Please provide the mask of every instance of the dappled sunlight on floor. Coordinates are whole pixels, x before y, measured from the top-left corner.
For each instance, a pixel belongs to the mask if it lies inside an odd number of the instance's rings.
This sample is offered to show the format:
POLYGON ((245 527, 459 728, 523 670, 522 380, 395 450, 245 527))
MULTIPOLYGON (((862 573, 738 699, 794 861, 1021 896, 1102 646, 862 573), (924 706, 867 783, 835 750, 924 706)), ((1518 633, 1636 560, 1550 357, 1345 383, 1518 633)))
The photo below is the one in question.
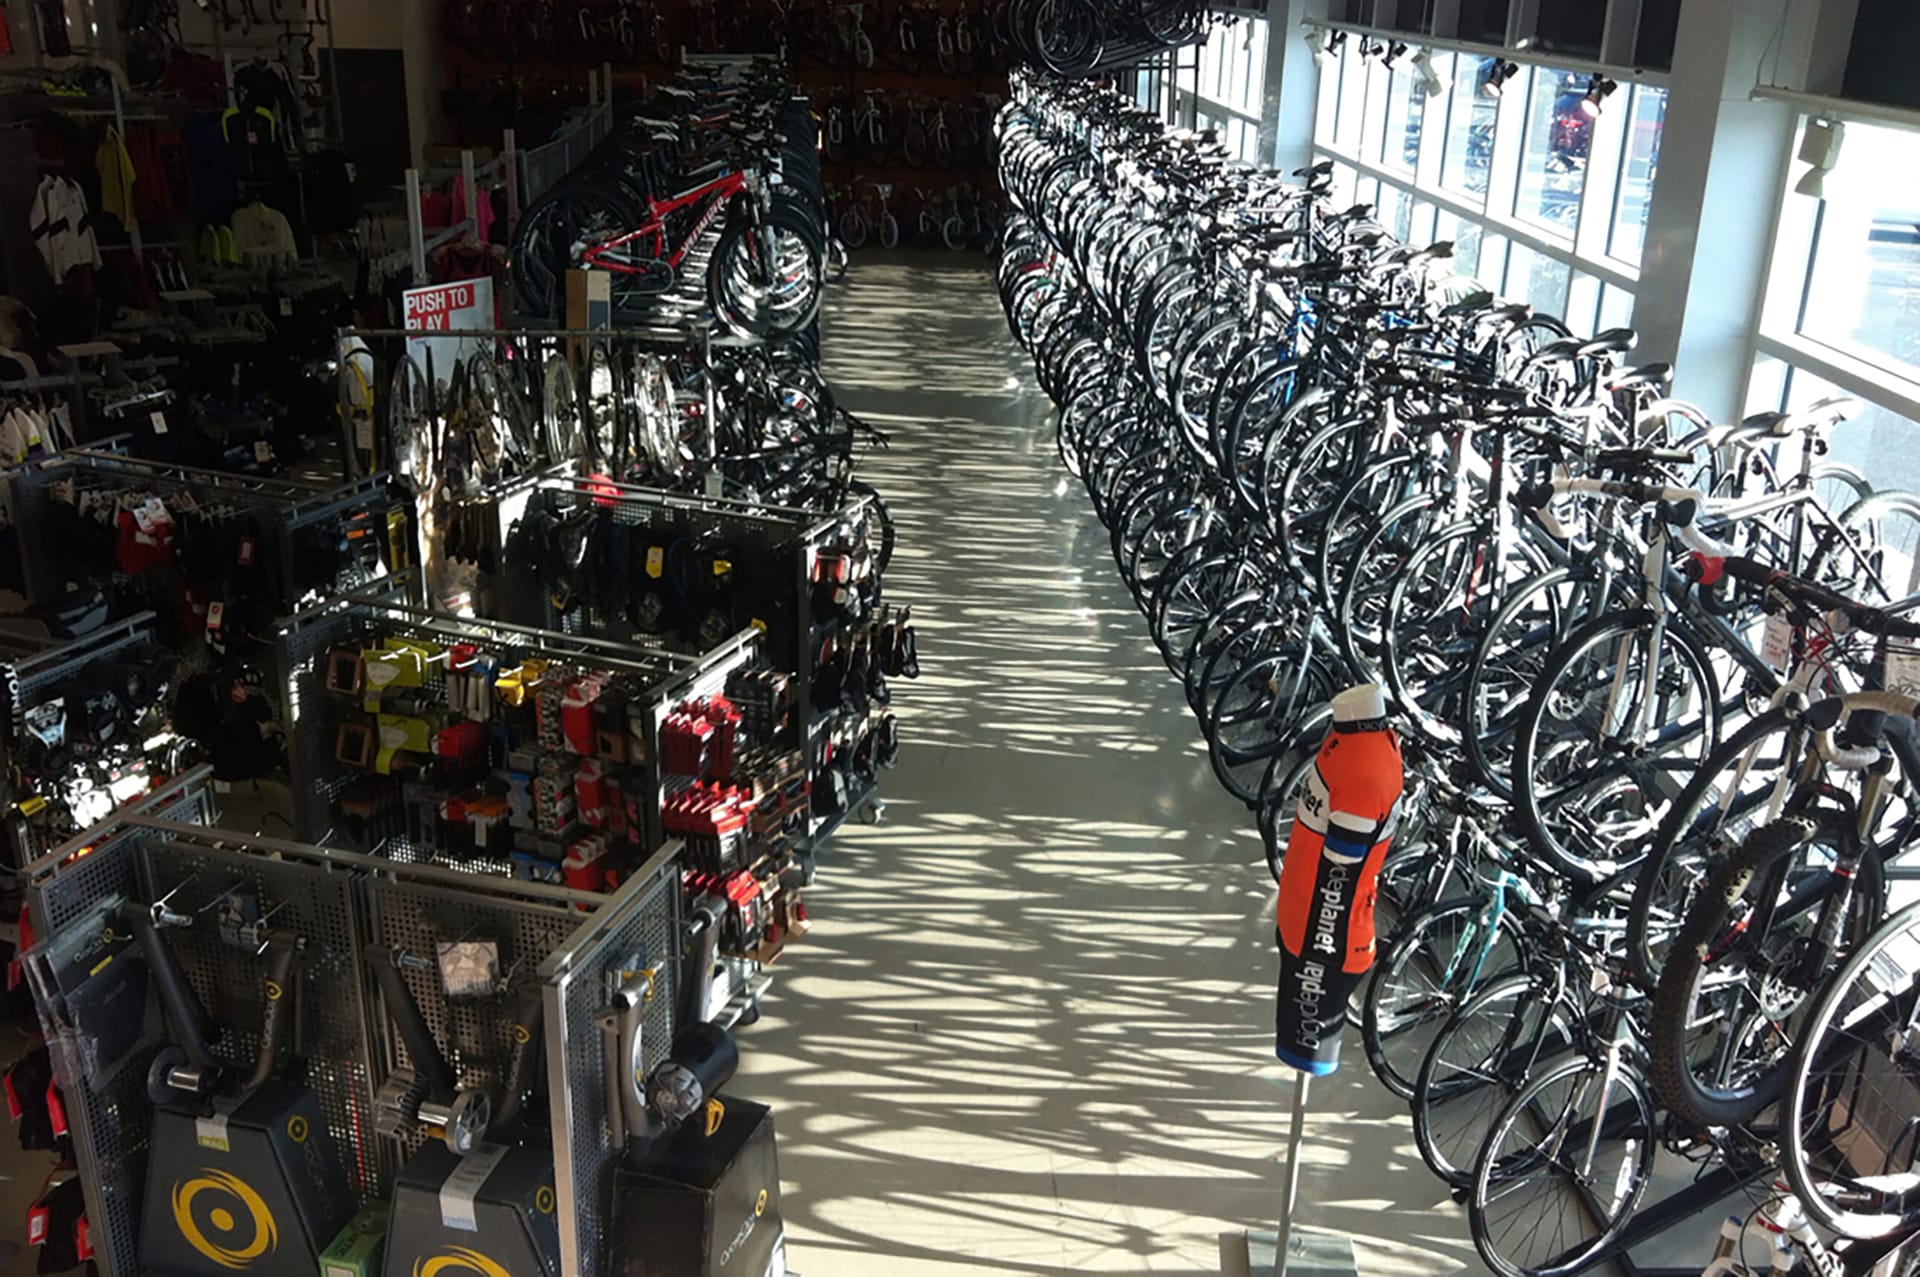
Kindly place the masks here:
MULTIPOLYGON (((888 599, 915 607, 924 677, 894 685, 903 738, 902 765, 882 779, 888 816, 877 828, 850 824, 822 856, 811 933, 782 959, 763 1021, 744 1032, 741 1092, 777 1106, 791 1267, 803 1277, 982 1273, 1217 1273, 1221 1231, 1273 1226, 1289 1081, 1272 1059, 1272 889, 1250 817, 1219 788, 1184 703, 1113 569, 1107 539, 1077 486, 1061 485, 1050 410, 1011 349, 986 270, 943 257, 902 257, 883 265, 861 260, 832 296, 826 339, 828 374, 849 407, 893 435, 894 447, 863 464, 900 524, 888 599)), ((1414 1153, 1405 1108, 1371 1079, 1355 1040, 1342 1073, 1316 1087, 1305 1223, 1354 1234, 1367 1274, 1479 1272, 1461 1216, 1414 1153)))

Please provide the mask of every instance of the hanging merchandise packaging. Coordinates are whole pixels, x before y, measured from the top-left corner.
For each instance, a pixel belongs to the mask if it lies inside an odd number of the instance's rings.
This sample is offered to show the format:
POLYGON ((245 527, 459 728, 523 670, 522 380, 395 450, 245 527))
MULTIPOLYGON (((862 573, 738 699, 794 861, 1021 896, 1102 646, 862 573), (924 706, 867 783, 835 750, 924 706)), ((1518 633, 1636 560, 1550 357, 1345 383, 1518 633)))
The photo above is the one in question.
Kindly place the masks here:
POLYGON ((1384 698, 1377 685, 1362 685, 1342 693, 1333 701, 1334 721, 1300 794, 1282 870, 1275 928, 1280 957, 1276 1018, 1276 1054, 1281 1061, 1318 1077, 1336 1071, 1349 998, 1374 960, 1373 913, 1377 876, 1399 816, 1403 771, 1397 734, 1386 724, 1384 698))

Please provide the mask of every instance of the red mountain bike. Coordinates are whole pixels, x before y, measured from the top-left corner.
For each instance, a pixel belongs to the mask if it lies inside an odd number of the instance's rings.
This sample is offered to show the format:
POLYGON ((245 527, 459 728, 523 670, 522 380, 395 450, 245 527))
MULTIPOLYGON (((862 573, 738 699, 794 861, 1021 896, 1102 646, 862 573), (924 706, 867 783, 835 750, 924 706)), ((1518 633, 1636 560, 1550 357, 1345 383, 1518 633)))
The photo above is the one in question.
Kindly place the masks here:
POLYGON ((572 257, 581 268, 606 270, 616 276, 614 301, 637 301, 669 291, 681 280, 683 264, 713 226, 725 219, 706 269, 707 300, 726 327, 744 335, 773 338, 798 331, 812 322, 820 304, 823 273, 824 231, 800 205, 780 197, 776 182, 747 171, 729 169, 673 195, 648 198, 643 221, 633 228, 595 234, 573 247, 572 257))

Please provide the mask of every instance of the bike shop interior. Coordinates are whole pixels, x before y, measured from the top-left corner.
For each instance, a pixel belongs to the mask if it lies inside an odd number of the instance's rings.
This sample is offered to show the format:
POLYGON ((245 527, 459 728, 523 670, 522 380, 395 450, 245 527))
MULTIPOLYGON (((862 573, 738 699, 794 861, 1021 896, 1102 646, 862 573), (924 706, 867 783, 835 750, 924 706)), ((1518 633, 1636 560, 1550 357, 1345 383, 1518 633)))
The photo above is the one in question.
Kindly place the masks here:
POLYGON ((1920 569, 1920 17, 1897 0, 39 0, 0 8, 0 934, 8 956, 0 1061, 15 1139, 0 1138, 0 1272, 117 1277, 935 1277, 954 1273, 1835 1274, 1913 1277, 1920 1251, 1920 569))

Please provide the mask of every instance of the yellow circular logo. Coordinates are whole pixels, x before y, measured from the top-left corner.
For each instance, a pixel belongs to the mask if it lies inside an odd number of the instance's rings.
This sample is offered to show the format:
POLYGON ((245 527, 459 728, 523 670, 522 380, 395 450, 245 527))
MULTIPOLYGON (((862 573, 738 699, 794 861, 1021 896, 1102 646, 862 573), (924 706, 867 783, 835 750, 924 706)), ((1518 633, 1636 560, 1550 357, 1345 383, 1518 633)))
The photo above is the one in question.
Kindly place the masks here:
POLYGON ((527 1026, 515 1024, 512 1031, 512 1036, 515 1043, 521 1045, 527 1044, 531 1039, 531 1034, 527 1026))
POLYGON ((553 1213, 556 1203, 554 1190, 548 1186, 542 1186, 536 1193, 535 1204, 537 1209, 544 1214, 549 1214, 553 1213))
POLYGON ((283 995, 283 989, 281 985, 270 979, 265 982, 266 995, 269 1000, 278 1001, 283 995))
POLYGON ((277 1245, 277 1226, 263 1199, 247 1184, 227 1172, 202 1167, 203 1174, 175 1185, 171 1195, 172 1214, 181 1234, 195 1250, 221 1267, 238 1270, 250 1267, 254 1261, 272 1253, 277 1245))
POLYGON ((768 1204, 769 1196, 767 1189, 762 1189, 759 1193, 756 1202, 754 1213, 755 1217, 757 1218, 763 1215, 768 1204))
POLYGON ((438 1255, 416 1261, 412 1271, 412 1277, 459 1277, 463 1274, 475 1274, 479 1277, 513 1277, 504 1267, 484 1255, 464 1247, 450 1247, 438 1255))
POLYGON ((295 1143, 302 1143, 307 1139, 309 1132, 309 1123, 303 1116, 295 1115, 289 1119, 287 1126, 288 1135, 295 1143))

